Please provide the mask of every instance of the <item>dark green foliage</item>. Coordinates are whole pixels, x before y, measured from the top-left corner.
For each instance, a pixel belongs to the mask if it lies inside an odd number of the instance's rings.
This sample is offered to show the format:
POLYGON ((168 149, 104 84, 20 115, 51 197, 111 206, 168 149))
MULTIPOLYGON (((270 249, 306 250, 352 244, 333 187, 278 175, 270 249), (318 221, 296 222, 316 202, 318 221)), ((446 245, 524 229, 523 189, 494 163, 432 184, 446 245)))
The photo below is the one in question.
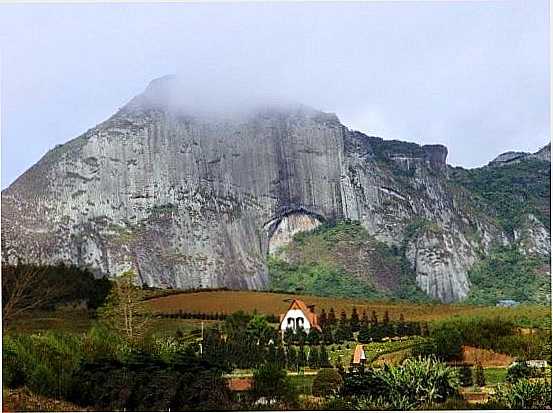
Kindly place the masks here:
POLYGON ((334 343, 334 338, 332 328, 330 324, 328 324, 323 327, 322 335, 322 339, 326 344, 330 344, 334 343))
POLYGON ((355 307, 353 307, 352 312, 350 319, 350 327, 353 333, 354 332, 358 332, 360 328, 360 323, 359 316, 355 307))
POLYGON ((366 369, 362 371, 352 371, 344 375, 342 388, 340 393, 343 398, 351 400, 362 408, 376 407, 381 409, 404 410, 412 410, 433 403, 441 403, 456 394, 459 383, 456 370, 437 362, 433 359, 409 359, 400 367, 390 367, 386 365, 380 370, 366 369))
POLYGON ((414 273, 403 256, 399 256, 386 244, 373 238, 358 221, 343 220, 323 224, 313 230, 296 234, 292 243, 285 247, 294 251, 295 259, 290 263, 276 256, 269 256, 268 265, 272 290, 295 292, 299 290, 303 292, 323 296, 329 296, 370 299, 387 299, 394 298, 424 301, 429 301, 428 297, 416 286, 414 273), (344 261, 344 248, 362 251, 367 250, 371 255, 370 265, 364 262, 353 265, 351 260, 344 261), (384 277, 394 277, 396 284, 392 289, 379 285, 378 280, 384 277), (367 270, 359 271, 360 266, 367 270), (312 258, 314 253, 318 259, 312 258))
POLYGON ((477 363, 474 372, 474 381, 477 386, 482 387, 486 385, 484 371, 483 367, 481 363, 477 363))
POLYGON ((308 359, 308 366, 313 369, 316 369, 320 367, 320 361, 319 350, 316 346, 311 346, 309 350, 308 359))
POLYGON ((370 342, 372 337, 371 332, 371 331, 368 326, 363 326, 359 332, 358 337, 359 338, 357 338, 359 342, 365 344, 370 342))
POLYGON ((296 340, 295 333, 293 329, 291 328, 286 328, 283 339, 286 344, 289 345, 293 344, 296 340))
POLYGON ((460 368, 459 375, 460 381, 460 385, 464 387, 468 387, 473 385, 473 382, 472 371, 469 365, 465 364, 462 364, 464 365, 460 368))
POLYGON ((514 383, 498 386, 488 403, 483 407, 487 409, 539 410, 550 410, 552 405, 551 383, 549 380, 541 381, 530 381, 527 379, 520 379, 514 383))
POLYGON ((326 397, 330 397, 338 393, 340 389, 342 382, 342 377, 335 369, 331 368, 321 368, 318 372, 313 382, 312 391, 314 396, 326 397))
POLYGON ((321 339, 321 335, 318 330, 314 329, 316 328, 311 328, 307 336, 306 341, 308 344, 313 345, 317 345, 320 343, 321 339))
POLYGON ((456 183, 461 185, 476 195, 481 204, 485 205, 488 211, 495 214, 498 221, 508 233, 512 233, 514 229, 521 225, 526 214, 531 213, 538 217, 546 227, 550 229, 550 173, 551 167, 550 162, 533 159, 528 159, 520 162, 498 167, 486 167, 467 170, 462 168, 451 168, 449 178, 456 183))
POLYGON ((264 397, 271 405, 274 399, 278 403, 282 403, 289 407, 295 406, 297 402, 297 394, 294 387, 290 381, 285 370, 283 370, 272 364, 266 364, 254 370, 253 383, 251 391, 251 395, 254 400, 264 397))
POLYGON ((436 328, 437 329, 444 325, 450 328, 458 331, 461 335, 463 344, 492 350, 497 352, 509 354, 524 359, 551 359, 551 335, 550 330, 539 330, 536 334, 522 335, 518 335, 513 321, 501 318, 462 317, 464 318, 455 318, 441 322, 436 328))
POLYGON ((287 368, 290 370, 297 370, 298 368, 298 354, 296 348, 292 346, 288 346, 287 351, 287 368))
POLYGON ((330 361, 327 350, 325 345, 323 343, 320 348, 320 352, 319 356, 320 360, 320 367, 323 368, 328 368, 332 367, 330 361))
POLYGON ((302 346, 300 346, 298 350, 297 357, 297 362, 298 368, 301 368, 307 366, 307 356, 305 350, 306 349, 302 346))
POLYGON ((495 305, 499 299, 512 299, 519 302, 547 304, 550 291, 550 276, 539 272, 540 267, 549 266, 549 262, 546 258, 527 256, 521 253, 516 246, 496 247, 483 259, 474 265, 469 272, 469 276, 472 286, 466 302, 476 304, 490 304, 495 305))
POLYGON ((327 325, 328 321, 326 312, 324 308, 323 308, 319 317, 319 325, 323 330, 326 325, 327 325))
POLYGON ((463 342, 463 338, 460 332, 452 326, 442 325, 432 330, 431 334, 431 338, 435 344, 436 348, 436 357, 444 361, 448 361, 458 359, 461 354, 463 342))
MULTIPOLYGON (((81 269, 75 266, 67 266, 61 263, 55 266, 39 266, 22 264, 17 266, 2 265, 2 290, 3 302, 5 305, 12 283, 26 271, 34 271, 43 278, 42 286, 35 286, 39 289, 31 293, 42 294, 41 288, 54 288, 54 293, 49 300, 42 305, 40 309, 54 309, 59 305, 71 303, 85 303, 91 309, 95 309, 103 305, 111 288, 111 282, 106 278, 95 278, 91 272, 85 269, 81 269)), ((31 295, 30 299, 34 299, 31 295)))
POLYGON ((528 365, 527 361, 519 361, 514 364, 509 368, 507 372, 506 381, 510 383, 514 383, 521 379, 525 379, 537 377, 541 376, 539 369, 534 368, 528 365))
POLYGON ((331 307, 329 313, 328 318, 328 322, 330 325, 334 325, 336 322, 336 318, 334 308, 331 307))

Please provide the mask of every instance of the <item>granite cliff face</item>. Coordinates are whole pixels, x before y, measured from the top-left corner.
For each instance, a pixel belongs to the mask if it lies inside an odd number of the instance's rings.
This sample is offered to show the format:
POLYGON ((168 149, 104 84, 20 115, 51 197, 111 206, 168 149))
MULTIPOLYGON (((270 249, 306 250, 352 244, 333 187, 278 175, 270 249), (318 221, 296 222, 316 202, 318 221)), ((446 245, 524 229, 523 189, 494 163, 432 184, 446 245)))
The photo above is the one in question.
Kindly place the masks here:
MULTIPOLYGON (((55 147, 2 193, 2 258, 4 262, 72 263, 93 269, 96 273, 113 275, 133 267, 145 285, 168 287, 221 287, 261 289, 267 286, 267 253, 288 242, 294 233, 314 228, 321 222, 345 219, 358 220, 372 236, 402 250, 415 271, 418 286, 430 296, 448 302, 462 300, 471 288, 466 274, 471 265, 495 243, 516 242, 475 201, 470 192, 448 178, 447 149, 440 145, 420 145, 371 137, 346 129, 335 116, 298 105, 279 105, 260 107, 233 114, 195 114, 173 102, 172 96, 173 77, 159 79, 108 120, 66 144, 55 147)), ((518 233, 533 250, 543 253, 550 241, 550 231, 536 219, 518 233)))

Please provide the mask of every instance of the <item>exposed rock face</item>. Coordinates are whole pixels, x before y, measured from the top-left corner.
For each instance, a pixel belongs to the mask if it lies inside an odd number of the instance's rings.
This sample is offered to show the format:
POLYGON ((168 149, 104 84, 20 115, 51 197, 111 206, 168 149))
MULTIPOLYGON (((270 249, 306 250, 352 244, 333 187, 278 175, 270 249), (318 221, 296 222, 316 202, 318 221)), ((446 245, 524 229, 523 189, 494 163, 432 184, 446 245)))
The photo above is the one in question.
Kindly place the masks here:
POLYGON ((551 160, 551 145, 549 144, 534 153, 520 152, 511 151, 501 154, 489 163, 490 166, 501 166, 514 163, 519 162, 526 159, 537 159, 550 162, 551 160))
MULTIPOLYGON (((506 239, 500 229, 473 205, 469 194, 447 181, 446 148, 440 145, 419 145, 370 137, 342 126, 336 116, 301 106, 280 106, 227 115, 194 114, 171 102, 172 78, 162 78, 105 122, 64 145, 54 148, 2 193, 2 259, 11 263, 18 261, 53 263, 60 261, 89 267, 98 273, 115 274, 134 267, 145 285, 183 288, 225 286, 235 288, 261 289, 267 285, 266 257, 269 250, 289 240, 298 231, 313 228, 323 221, 347 218, 358 220, 377 239, 399 246, 406 245, 406 255, 416 270, 418 285, 430 295, 443 301, 455 301, 465 297, 469 289, 467 271, 479 252, 486 251, 494 241, 506 239), (410 225, 421 217, 433 223, 433 227, 406 236, 410 225)), ((551 235, 538 233, 540 249, 551 235)))

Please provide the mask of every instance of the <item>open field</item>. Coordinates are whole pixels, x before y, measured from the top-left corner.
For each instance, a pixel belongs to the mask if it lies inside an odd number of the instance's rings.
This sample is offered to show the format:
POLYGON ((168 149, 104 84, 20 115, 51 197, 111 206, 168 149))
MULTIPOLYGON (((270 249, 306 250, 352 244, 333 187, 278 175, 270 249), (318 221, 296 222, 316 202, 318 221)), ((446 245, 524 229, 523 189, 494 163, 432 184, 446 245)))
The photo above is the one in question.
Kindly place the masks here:
POLYGON ((241 310, 250 313, 256 311, 263 314, 273 314, 277 315, 286 311, 291 299, 298 298, 309 304, 314 304, 318 314, 324 308, 327 312, 333 307, 338 318, 343 308, 349 316, 353 307, 357 308, 358 312, 367 311, 368 315, 374 310, 380 318, 388 310, 391 320, 398 319, 402 313, 406 320, 421 321, 435 321, 456 316, 467 316, 500 317, 511 320, 522 326, 541 326, 550 325, 550 308, 545 306, 521 306, 510 308, 456 304, 423 304, 404 302, 386 302, 301 295, 294 294, 246 291, 224 291, 216 291, 180 293, 154 298, 148 300, 153 311, 169 313, 181 310, 185 312, 230 313, 241 310))

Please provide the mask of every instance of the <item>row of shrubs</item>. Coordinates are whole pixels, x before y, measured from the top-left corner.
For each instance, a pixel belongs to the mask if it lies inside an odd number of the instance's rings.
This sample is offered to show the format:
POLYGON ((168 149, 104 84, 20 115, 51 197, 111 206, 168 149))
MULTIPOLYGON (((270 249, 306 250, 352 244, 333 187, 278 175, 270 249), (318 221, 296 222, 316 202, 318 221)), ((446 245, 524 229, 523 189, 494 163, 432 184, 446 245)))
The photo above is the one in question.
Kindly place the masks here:
MULTIPOLYGON (((174 312, 156 312, 156 316, 161 318, 182 319, 206 320, 223 321, 229 316, 227 313, 219 312, 212 313, 200 312, 187 312, 183 310, 181 310, 174 312)), ((268 314, 263 317, 270 323, 278 323, 279 320, 277 316, 273 314, 268 314)))

